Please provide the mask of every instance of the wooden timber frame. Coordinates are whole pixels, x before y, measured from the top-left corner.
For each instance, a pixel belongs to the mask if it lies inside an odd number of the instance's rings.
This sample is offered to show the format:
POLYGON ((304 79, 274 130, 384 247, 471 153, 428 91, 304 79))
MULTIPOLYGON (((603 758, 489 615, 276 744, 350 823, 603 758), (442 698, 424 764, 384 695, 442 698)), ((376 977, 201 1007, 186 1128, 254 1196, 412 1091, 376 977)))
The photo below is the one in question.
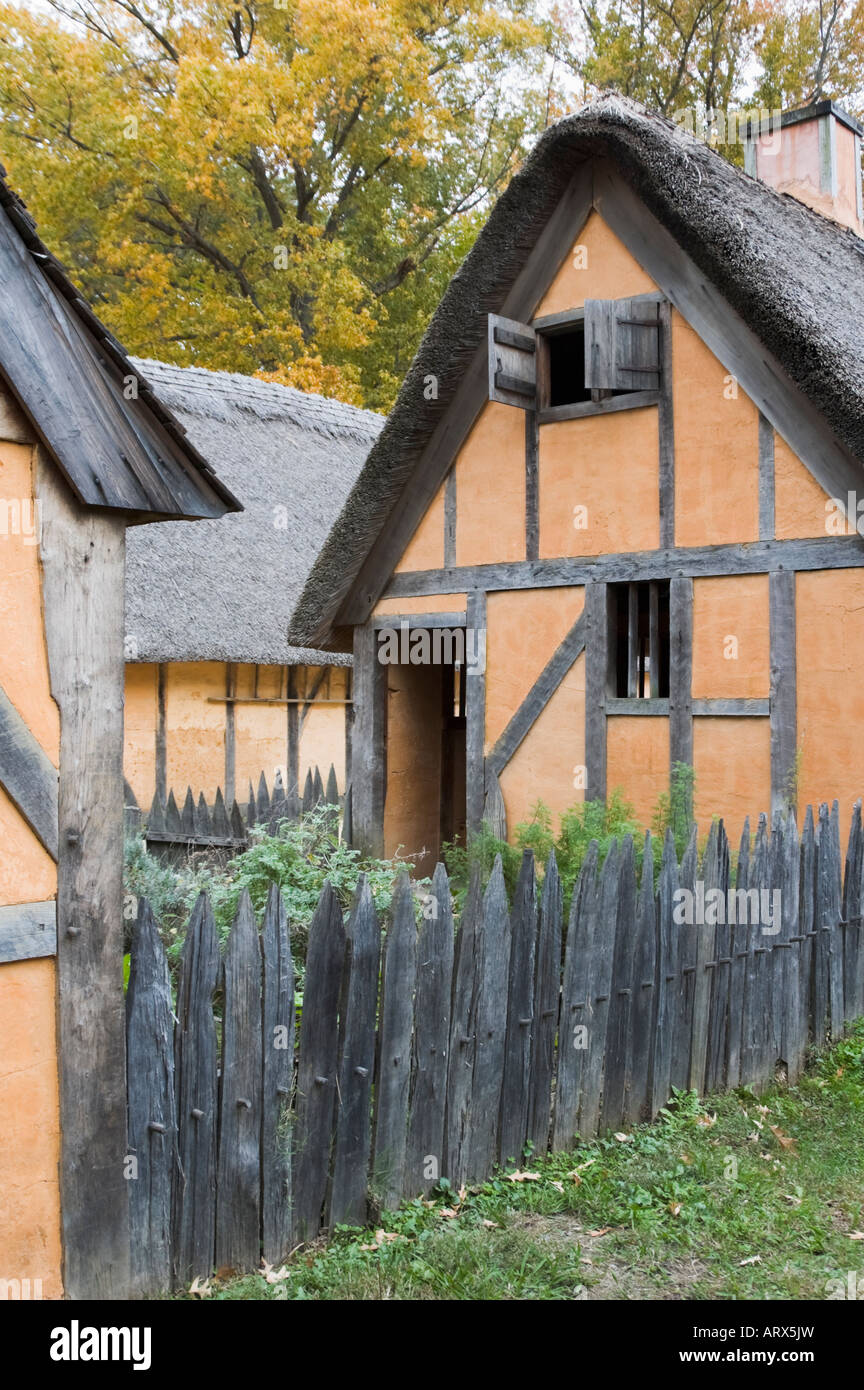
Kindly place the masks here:
MULTIPOLYGON (((606 727, 609 714, 670 717, 670 772, 676 763, 693 764, 693 720, 702 717, 764 717, 770 721, 772 811, 790 803, 797 744, 795 574, 800 571, 857 568, 864 565, 864 540, 857 535, 777 540, 775 535, 774 430, 778 431, 829 495, 841 499, 861 488, 861 466, 741 318, 606 160, 594 159, 577 171, 504 299, 494 312, 539 328, 579 318, 577 309, 538 320, 532 316, 592 211, 596 209, 659 288, 659 321, 660 389, 551 409, 525 408, 525 560, 466 566, 456 564, 457 484, 452 465, 488 398, 488 348, 485 341, 477 350, 415 466, 414 471, 336 615, 334 626, 355 626, 355 674, 364 628, 378 599, 412 599, 448 593, 468 593, 469 623, 484 614, 489 592, 584 585, 586 606, 484 760, 480 701, 485 699, 485 677, 468 683, 468 827, 476 828, 498 777, 579 655, 586 654, 585 738, 586 798, 606 798, 606 727), (660 547, 655 551, 541 559, 539 552, 539 430, 544 422, 655 404, 658 410, 660 547), (758 541, 691 547, 676 545, 675 468, 671 315, 676 308, 740 384, 758 409, 758 541), (769 575, 770 693, 768 699, 692 698, 693 580, 702 576, 769 575), (660 580, 670 584, 670 691, 668 699, 615 699, 609 689, 609 585, 660 580), (444 568, 435 570, 394 572, 407 544, 443 483, 445 503, 444 568)), ((381 844, 386 783, 386 719, 364 712, 360 676, 356 674, 353 787, 359 788, 358 771, 369 770, 369 842, 381 844)), ((435 621, 436 615, 409 615, 412 627, 435 621)))

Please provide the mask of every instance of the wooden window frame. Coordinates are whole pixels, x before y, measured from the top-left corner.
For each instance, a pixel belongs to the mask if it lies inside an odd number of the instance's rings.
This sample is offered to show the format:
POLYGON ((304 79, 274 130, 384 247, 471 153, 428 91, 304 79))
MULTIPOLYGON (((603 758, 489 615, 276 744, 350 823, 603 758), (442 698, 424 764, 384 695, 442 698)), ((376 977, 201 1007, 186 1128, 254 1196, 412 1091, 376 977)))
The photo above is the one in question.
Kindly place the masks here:
MULTIPOLYGON (((585 322, 584 308, 577 307, 549 315, 545 315, 531 320, 530 325, 537 335, 536 343, 537 361, 536 367, 537 383, 536 397, 538 421, 540 425, 566 420, 607 414, 659 404, 663 387, 662 378, 660 388, 609 395, 597 400, 571 403, 553 407, 549 405, 550 382, 548 340, 585 322)), ((666 297, 652 293, 643 297, 654 302, 664 303, 666 297)))

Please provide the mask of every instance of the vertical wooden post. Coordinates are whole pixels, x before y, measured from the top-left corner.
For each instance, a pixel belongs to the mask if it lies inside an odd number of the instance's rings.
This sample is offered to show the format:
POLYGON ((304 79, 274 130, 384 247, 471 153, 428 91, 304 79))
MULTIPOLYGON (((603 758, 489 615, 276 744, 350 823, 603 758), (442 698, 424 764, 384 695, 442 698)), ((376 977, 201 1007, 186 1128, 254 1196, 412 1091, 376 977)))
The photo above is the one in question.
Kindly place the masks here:
POLYGON ((65 1292, 70 1299, 114 1299, 128 1294, 130 1274, 128 1189, 124 1169, 127 1146, 122 918, 123 826, 123 746, 125 534, 123 518, 84 510, 40 450, 37 489, 42 515, 43 602, 51 691, 60 711, 59 834, 57 917, 58 1040, 61 1138, 60 1182, 65 1292))
POLYGON ((660 399, 658 409, 659 455, 659 490, 660 546, 666 550, 675 546, 675 477, 673 383, 671 337, 671 304, 662 301, 658 310, 661 367, 660 382, 660 399))
POLYGON ((670 583, 670 770, 677 763, 693 765, 692 675, 693 627, 693 579, 685 576, 674 576, 670 583))
POLYGON ((794 785, 797 737, 796 598, 796 577, 794 571, 782 571, 769 574, 770 640, 770 725, 771 801, 772 813, 784 810, 788 801, 794 811, 796 798, 794 785))
POLYGON ((606 795, 607 732, 606 706, 609 660, 609 622, 607 608, 608 586, 604 583, 593 583, 586 584, 585 609, 587 623, 586 642, 585 754, 587 774, 586 781, 586 800, 604 800, 606 795))
POLYGON ((157 720, 155 740, 155 794, 163 804, 167 798, 167 739, 166 716, 166 666, 160 662, 157 667, 157 720))
POLYGON ((526 528, 526 559, 535 560, 539 558, 539 426, 537 409, 525 410, 525 506, 526 528))
POLYGON ((352 830, 354 846, 369 854, 378 855, 383 854, 383 821, 386 779, 385 752, 387 701, 386 667, 378 661, 377 635, 372 623, 354 628, 354 726, 352 736, 352 830))
POLYGON ((466 661, 466 825, 469 833, 476 832, 482 824, 485 800, 484 744, 485 740, 486 647, 487 607, 485 592, 475 591, 467 595, 466 623, 468 652, 477 659, 466 661))
POLYGON ((758 426, 758 488, 759 510, 759 540, 773 540, 775 536, 775 456, 774 429, 770 422, 760 412, 758 426))
POLYGON ((236 665, 230 662, 225 665, 226 677, 225 735, 225 759, 224 772, 225 800, 230 807, 236 796, 236 749, 235 726, 235 706, 233 702, 236 694, 236 665))
MULTIPOLYGON (((300 788, 299 783, 300 767, 299 706, 295 703, 289 703, 287 707, 286 750, 286 791, 290 794, 292 786, 299 798, 300 788)), ((296 701, 298 692, 296 667, 289 665, 286 669, 286 694, 289 701, 296 701)), ((346 770, 351 765, 346 763, 346 770)))

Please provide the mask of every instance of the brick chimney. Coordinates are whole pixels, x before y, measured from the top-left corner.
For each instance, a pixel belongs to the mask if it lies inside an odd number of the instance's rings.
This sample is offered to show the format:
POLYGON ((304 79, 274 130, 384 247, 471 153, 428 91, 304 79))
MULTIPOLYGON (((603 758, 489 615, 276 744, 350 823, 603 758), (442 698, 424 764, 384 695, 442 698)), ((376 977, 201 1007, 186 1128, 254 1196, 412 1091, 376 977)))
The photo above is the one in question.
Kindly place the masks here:
POLYGON ((864 128, 860 123, 832 101, 826 100, 807 107, 782 113, 779 130, 766 119, 761 127, 755 122, 749 123, 745 145, 745 170, 783 193, 788 193, 826 216, 864 236, 864 211, 862 207, 861 143, 864 128))

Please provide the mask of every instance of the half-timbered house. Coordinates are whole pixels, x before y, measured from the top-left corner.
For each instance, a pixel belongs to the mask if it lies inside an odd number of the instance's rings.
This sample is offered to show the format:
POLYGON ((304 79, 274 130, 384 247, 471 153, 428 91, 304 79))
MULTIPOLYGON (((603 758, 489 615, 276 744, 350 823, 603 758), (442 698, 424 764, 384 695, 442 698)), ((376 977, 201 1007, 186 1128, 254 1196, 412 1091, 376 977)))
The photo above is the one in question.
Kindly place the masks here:
POLYGON ((369 847, 437 853, 441 841, 489 816, 513 829, 540 799, 555 813, 619 787, 646 821, 676 762, 695 768, 697 820, 723 816, 734 834, 747 813, 838 796, 846 812, 864 787, 860 732, 864 710, 864 545, 854 523, 864 481, 864 242, 861 238, 860 126, 831 102, 785 115, 780 130, 746 126, 745 168, 737 167, 683 128, 618 98, 605 98, 549 129, 501 198, 440 304, 389 418, 311 574, 293 620, 291 640, 355 652, 354 834, 369 847))

